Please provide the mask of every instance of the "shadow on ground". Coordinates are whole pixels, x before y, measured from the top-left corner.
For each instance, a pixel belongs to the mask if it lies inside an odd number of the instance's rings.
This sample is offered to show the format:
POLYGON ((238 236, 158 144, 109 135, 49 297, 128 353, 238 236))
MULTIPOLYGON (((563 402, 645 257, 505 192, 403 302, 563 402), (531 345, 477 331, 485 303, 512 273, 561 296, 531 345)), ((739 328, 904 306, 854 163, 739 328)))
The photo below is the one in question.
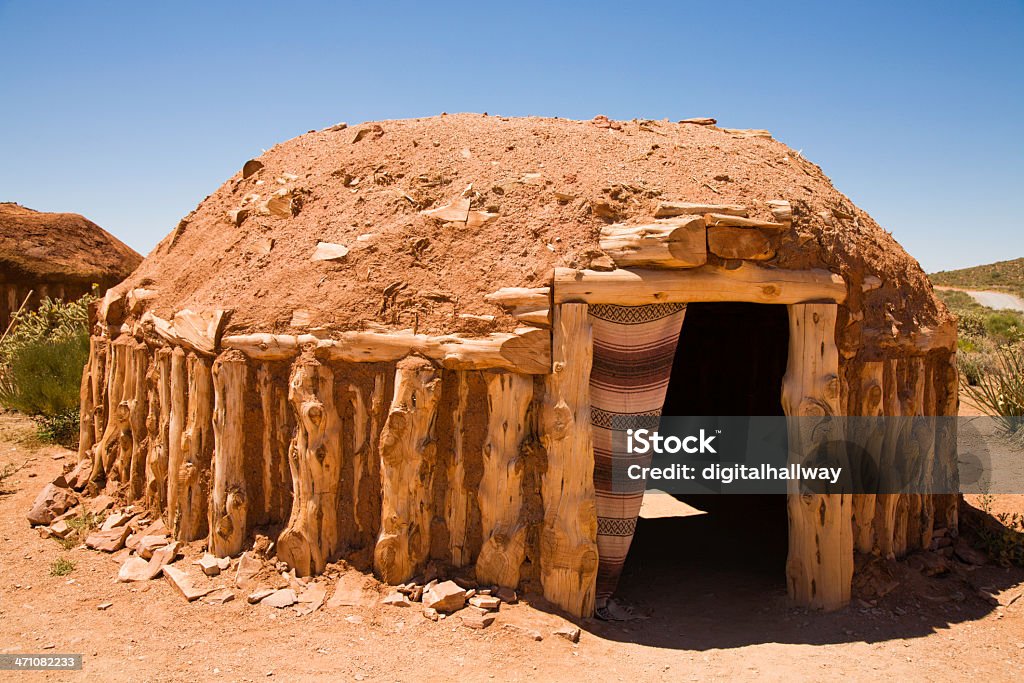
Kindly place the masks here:
POLYGON ((928 578, 905 562, 891 563, 900 585, 875 604, 855 599, 852 605, 837 612, 823 613, 792 606, 785 592, 786 522, 785 496, 697 496, 686 502, 709 513, 704 515, 640 520, 617 597, 645 619, 616 623, 588 621, 585 628, 606 639, 673 649, 702 650, 739 647, 761 643, 824 644, 864 641, 870 643, 927 636, 954 623, 980 619, 998 608, 977 594, 980 587, 997 594, 1024 583, 1024 570, 986 566, 977 568, 953 561, 948 574, 928 578))

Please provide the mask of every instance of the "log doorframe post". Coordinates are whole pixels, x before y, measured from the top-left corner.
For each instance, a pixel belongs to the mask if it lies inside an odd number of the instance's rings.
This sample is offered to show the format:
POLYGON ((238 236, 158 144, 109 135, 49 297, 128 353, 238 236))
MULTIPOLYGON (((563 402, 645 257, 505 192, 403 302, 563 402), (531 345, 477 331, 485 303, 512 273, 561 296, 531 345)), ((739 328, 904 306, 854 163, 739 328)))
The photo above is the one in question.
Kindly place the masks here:
MULTIPOLYGON (((568 309, 576 309, 567 317, 586 316, 587 304, 641 305, 666 301, 686 303, 708 301, 786 304, 790 322, 789 361, 781 389, 785 414, 790 421, 790 457, 814 446, 796 433, 797 417, 819 416, 823 419, 840 416, 839 356, 834 334, 839 304, 846 300, 846 283, 841 276, 823 271, 792 271, 750 268, 752 281, 733 282, 734 277, 714 269, 657 270, 620 269, 609 275, 564 269, 556 271, 552 284, 552 375, 548 383, 546 400, 549 406, 564 402, 565 394, 558 390, 557 373, 564 371, 567 349, 580 350, 578 343, 566 337, 575 330, 564 324, 568 309), (779 282, 764 279, 777 272, 779 282)), ((786 572, 788 593, 797 604, 829 610, 837 609, 849 603, 853 570, 853 498, 851 494, 804 495, 792 490, 788 495, 789 546, 786 572)), ((556 599, 563 590, 545 585, 545 597, 574 613, 588 615, 593 612, 593 599, 556 599)), ((592 361, 592 335, 587 324, 586 379, 575 399, 589 410, 589 366, 592 361)), ((586 504, 577 514, 596 524, 596 506, 592 482, 588 493, 580 500, 586 504)), ((577 449, 576 458, 583 458, 593 477, 593 437, 588 435, 582 457, 577 449)), ((549 516, 549 501, 545 501, 545 528, 556 521, 549 516)), ((563 411, 576 413, 575 408, 564 404, 563 411)), ((550 463, 551 447, 546 444, 550 463)))
MULTIPOLYGON (((835 337, 838 304, 813 303, 788 305, 790 333, 788 361, 782 389, 782 405, 788 420, 789 457, 791 462, 798 462, 827 442, 833 447, 841 447, 844 437, 841 421, 834 419, 841 416, 839 358, 835 337)), ((809 494, 800 492, 799 485, 791 482, 787 501, 789 540, 786 570, 788 594, 799 605, 828 610, 838 609, 849 603, 854 563, 853 498, 851 494, 809 494)))

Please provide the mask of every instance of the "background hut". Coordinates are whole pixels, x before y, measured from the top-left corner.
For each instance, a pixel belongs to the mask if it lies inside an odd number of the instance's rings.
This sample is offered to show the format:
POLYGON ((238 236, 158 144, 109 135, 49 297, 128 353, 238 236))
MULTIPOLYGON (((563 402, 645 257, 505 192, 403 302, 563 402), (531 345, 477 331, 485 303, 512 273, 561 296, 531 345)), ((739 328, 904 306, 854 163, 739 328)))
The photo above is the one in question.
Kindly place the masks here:
POLYGON ((91 291, 94 284, 98 285, 101 292, 124 279, 143 260, 139 254, 95 224, 78 214, 37 212, 14 203, 0 203, 0 332, 8 327, 11 315, 27 300, 26 309, 34 309, 43 298, 74 300, 91 291))
MULTIPOLYGON (((681 408, 679 383, 711 387, 704 367, 725 372, 762 346, 775 354, 763 377, 732 371, 732 392, 703 392, 709 402, 747 395, 749 409, 774 403, 784 415, 954 415, 957 407, 954 326, 918 265, 871 218, 834 189, 819 168, 763 131, 721 129, 708 120, 614 122, 459 115, 334 127, 279 144, 243 169, 201 203, 99 307, 82 393, 82 472, 160 511, 179 540, 206 539, 216 555, 237 554, 257 528, 273 534, 278 557, 305 576, 342 556, 391 583, 405 582, 429 566, 474 573, 480 582, 534 588, 569 612, 586 615, 613 589, 635 525, 641 494, 609 490, 611 418, 622 413, 657 416, 667 398, 681 408), (749 325, 730 345, 700 344, 701 335, 723 321, 749 325), (704 354, 684 373, 677 368, 682 353, 704 354)), ((851 495, 790 496, 788 587, 799 603, 833 609, 849 600, 855 550, 895 557, 931 542, 933 529, 956 527, 956 502, 951 496, 851 495)), ((909 470, 954 466, 948 432, 924 434, 909 470)), ((792 449, 812 448, 799 430, 790 436, 792 449)))

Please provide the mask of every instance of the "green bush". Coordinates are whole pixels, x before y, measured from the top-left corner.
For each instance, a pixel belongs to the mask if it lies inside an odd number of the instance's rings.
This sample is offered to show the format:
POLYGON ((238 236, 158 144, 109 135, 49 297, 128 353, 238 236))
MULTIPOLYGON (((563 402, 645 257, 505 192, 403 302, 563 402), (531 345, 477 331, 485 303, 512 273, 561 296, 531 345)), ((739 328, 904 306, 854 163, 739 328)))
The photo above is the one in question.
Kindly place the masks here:
POLYGON ((1008 312, 997 312, 988 315, 984 322, 986 330, 991 337, 1009 342, 1015 342, 1024 338, 1024 323, 1019 314, 1008 312))
POLYGON ((977 384, 971 384, 968 377, 962 377, 965 392, 976 406, 984 413, 996 419, 1009 434, 1017 434, 1024 425, 1024 347, 1017 345, 999 347, 995 352, 994 366, 988 370, 984 377, 977 378, 977 384))
POLYGON ((90 295, 69 303, 44 299, 37 311, 23 311, 15 314, 11 331, 0 345, 0 404, 38 419, 40 437, 72 447, 77 443, 77 420, 80 386, 83 369, 89 355, 88 306, 95 297, 90 295))

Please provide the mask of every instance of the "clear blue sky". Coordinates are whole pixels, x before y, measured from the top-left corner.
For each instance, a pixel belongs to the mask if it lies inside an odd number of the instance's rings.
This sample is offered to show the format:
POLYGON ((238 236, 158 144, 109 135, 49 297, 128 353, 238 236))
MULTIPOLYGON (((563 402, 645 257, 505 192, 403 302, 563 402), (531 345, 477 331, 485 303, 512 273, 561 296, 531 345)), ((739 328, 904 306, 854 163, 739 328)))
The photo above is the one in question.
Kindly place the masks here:
POLYGON ((15 201, 40 210, 82 212, 144 254, 202 199, 261 149, 306 131, 335 123, 463 111, 587 118, 602 113, 614 118, 716 116, 724 126, 765 128, 822 166, 836 185, 895 235, 929 271, 1024 256, 1024 2, 1007 0, 948 2, 706 2, 366 2, 48 2, 0 1, 0 201, 15 201))

